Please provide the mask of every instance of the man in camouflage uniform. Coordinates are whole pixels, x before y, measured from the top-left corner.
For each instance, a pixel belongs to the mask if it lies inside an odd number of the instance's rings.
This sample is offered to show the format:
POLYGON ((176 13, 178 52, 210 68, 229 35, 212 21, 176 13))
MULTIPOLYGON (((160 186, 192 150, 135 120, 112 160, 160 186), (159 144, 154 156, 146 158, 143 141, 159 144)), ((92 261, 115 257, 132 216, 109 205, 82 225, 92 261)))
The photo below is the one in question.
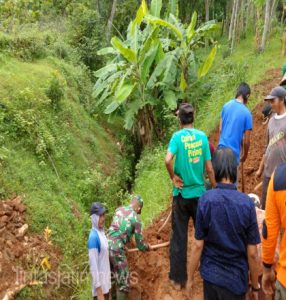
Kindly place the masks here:
POLYGON ((128 206, 119 207, 116 211, 111 225, 108 231, 107 235, 109 247, 109 251, 112 273, 115 278, 117 285, 116 296, 117 300, 121 300, 126 299, 129 291, 129 279, 128 281, 129 274, 127 258, 125 252, 125 246, 131 239, 134 234, 137 248, 142 251, 146 251, 149 250, 149 245, 144 242, 142 234, 142 225, 140 217, 141 211, 143 207, 143 199, 139 196, 135 196, 128 206))

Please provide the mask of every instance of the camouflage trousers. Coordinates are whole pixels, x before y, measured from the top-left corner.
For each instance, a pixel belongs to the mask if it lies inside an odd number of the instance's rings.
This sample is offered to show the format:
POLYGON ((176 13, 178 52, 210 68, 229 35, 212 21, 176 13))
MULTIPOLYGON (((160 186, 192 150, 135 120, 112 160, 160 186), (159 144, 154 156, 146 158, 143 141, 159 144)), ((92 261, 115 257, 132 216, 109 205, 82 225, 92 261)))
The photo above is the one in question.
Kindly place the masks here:
POLYGON ((129 274, 128 263, 126 255, 124 251, 122 250, 118 251, 114 251, 110 250, 109 253, 110 261, 112 276, 112 280, 113 284, 115 281, 117 289, 121 290, 120 291, 128 293, 129 291, 129 274))

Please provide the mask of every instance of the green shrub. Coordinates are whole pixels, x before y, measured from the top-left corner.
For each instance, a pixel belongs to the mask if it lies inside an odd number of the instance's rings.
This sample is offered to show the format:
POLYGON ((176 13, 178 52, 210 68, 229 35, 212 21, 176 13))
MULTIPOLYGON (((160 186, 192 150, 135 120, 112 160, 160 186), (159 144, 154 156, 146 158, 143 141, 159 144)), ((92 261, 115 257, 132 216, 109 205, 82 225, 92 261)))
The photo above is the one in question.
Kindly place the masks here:
POLYGON ((50 32, 43 32, 43 33, 38 30, 33 29, 31 30, 22 31, 18 31, 14 34, 9 34, 0 33, 0 50, 5 51, 3 52, 9 53, 16 57, 25 61, 32 61, 36 59, 44 58, 48 55, 50 46, 53 42, 54 38, 50 32))
POLYGON ((49 82, 48 86, 45 91, 46 96, 51 100, 51 104, 54 109, 59 109, 60 105, 60 101, 64 98, 65 94, 63 80, 60 79, 58 74, 55 71, 52 77, 49 82))
POLYGON ((97 11, 87 6, 80 3, 74 3, 69 6, 70 11, 69 22, 68 39, 71 46, 75 48, 79 54, 81 59, 87 67, 88 66, 92 71, 97 69, 103 64, 102 59, 97 55, 97 51, 102 48, 105 44, 104 33, 104 23, 101 19, 97 11))

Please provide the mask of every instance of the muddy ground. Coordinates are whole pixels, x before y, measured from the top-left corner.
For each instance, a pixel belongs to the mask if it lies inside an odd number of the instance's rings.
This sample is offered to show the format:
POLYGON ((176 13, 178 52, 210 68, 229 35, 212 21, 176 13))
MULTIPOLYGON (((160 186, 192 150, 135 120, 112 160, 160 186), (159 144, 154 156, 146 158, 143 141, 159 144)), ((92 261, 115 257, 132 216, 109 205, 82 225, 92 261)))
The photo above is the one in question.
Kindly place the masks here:
MULTIPOLYGON (((134 286, 129 299, 136 300, 142 299, 143 300, 177 300, 190 299, 185 293, 185 291, 177 291, 173 289, 168 280, 169 264, 169 248, 164 248, 156 251, 145 253, 133 253, 129 255, 130 271, 137 275, 138 282, 134 286)), ((253 111, 253 130, 251 144, 248 159, 244 165, 245 187, 245 193, 253 192, 254 188, 259 182, 255 177, 255 171, 257 170, 264 151, 265 143, 265 135, 266 125, 262 125, 262 120, 261 111, 264 104, 262 99, 253 111)), ((170 221, 160 234, 160 240, 157 235, 158 230, 163 223, 169 213, 170 208, 159 216, 150 227, 146 229, 144 234, 148 242, 152 244, 161 243, 170 239, 171 226, 170 221)), ((279 69, 274 69, 266 73, 264 79, 253 87, 253 97, 262 97, 270 92, 272 88, 278 84, 281 76, 279 69)), ((203 299, 202 281, 198 272, 197 271, 192 299, 195 300, 203 299)), ((190 257, 193 235, 193 225, 190 221, 189 230, 188 255, 188 260, 190 257)), ((218 129, 211 134, 210 140, 216 147, 218 142, 218 129)), ((240 172, 239 188, 241 188, 241 174, 240 172)), ((256 193, 260 196, 261 190, 256 193)))

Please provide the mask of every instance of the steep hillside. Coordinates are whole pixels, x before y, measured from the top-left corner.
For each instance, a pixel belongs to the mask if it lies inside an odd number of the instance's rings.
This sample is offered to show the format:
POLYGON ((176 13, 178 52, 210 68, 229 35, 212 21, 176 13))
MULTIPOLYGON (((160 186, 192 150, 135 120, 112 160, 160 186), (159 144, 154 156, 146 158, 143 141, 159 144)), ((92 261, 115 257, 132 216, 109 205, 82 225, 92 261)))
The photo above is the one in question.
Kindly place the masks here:
MULTIPOLYGON (((47 226, 51 229, 51 239, 60 249, 63 259, 57 263, 63 264, 66 269, 75 272, 76 268, 85 269, 86 265, 86 241, 89 228, 88 210, 91 202, 95 200, 105 202, 110 209, 111 213, 120 200, 124 190, 129 170, 129 164, 122 155, 119 145, 120 139, 120 130, 116 129, 116 136, 96 116, 92 116, 87 112, 91 101, 91 83, 86 69, 82 65, 75 66, 62 60, 52 57, 41 60, 26 62, 0 53, 0 195, 2 199, 12 198, 17 195, 22 197, 27 209, 26 221, 30 227, 29 231, 37 233, 41 235, 47 226)), ((44 293, 39 293, 38 287, 34 296, 34 287, 30 292, 24 291, 25 299, 41 299, 46 299, 44 293)), ((69 290, 77 289, 77 283, 73 283, 69 290)), ((60 299, 61 288, 54 299, 60 299)), ((37 268, 41 266, 35 265, 30 268, 37 268)))

